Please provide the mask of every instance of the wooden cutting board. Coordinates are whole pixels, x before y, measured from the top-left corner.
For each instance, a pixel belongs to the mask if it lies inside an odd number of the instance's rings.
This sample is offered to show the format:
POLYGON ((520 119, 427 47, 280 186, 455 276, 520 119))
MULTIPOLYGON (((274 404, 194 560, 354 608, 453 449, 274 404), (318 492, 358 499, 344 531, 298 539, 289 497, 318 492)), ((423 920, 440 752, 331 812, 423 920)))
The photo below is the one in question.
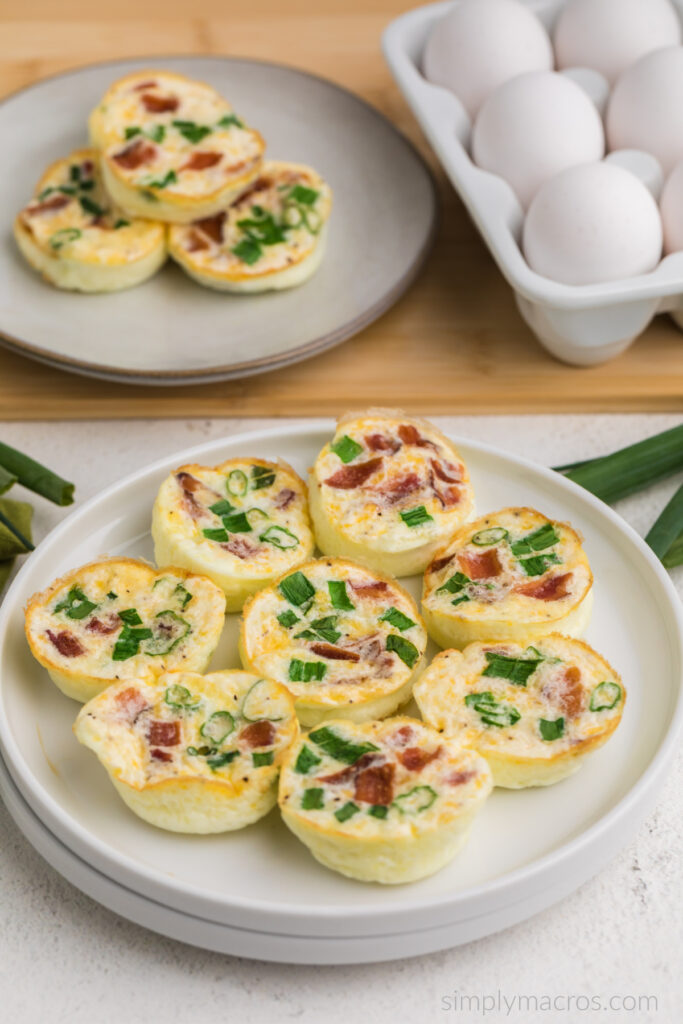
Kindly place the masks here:
POLYGON ((659 317, 624 355, 603 366, 583 370, 565 366, 546 353, 522 321, 507 287, 430 151, 391 78, 380 53, 380 35, 388 20, 414 5, 396 0, 327 0, 316 8, 309 0, 249 0, 194 0, 189 17, 186 0, 118 0, 114 8, 93 4, 91 0, 26 0, 20 5, 5 5, 0 17, 0 93, 5 94, 55 72, 96 61, 148 54, 197 53, 243 55, 291 64, 321 74, 355 91, 387 115, 417 145, 437 175, 443 204, 441 226, 434 251, 415 284, 391 311, 350 341, 305 363, 235 382, 185 387, 156 388, 114 384, 63 373, 0 348, 0 419, 45 419, 277 415, 328 415, 350 407, 380 403, 428 413, 483 412, 642 411, 683 410, 683 334, 668 318, 659 317))

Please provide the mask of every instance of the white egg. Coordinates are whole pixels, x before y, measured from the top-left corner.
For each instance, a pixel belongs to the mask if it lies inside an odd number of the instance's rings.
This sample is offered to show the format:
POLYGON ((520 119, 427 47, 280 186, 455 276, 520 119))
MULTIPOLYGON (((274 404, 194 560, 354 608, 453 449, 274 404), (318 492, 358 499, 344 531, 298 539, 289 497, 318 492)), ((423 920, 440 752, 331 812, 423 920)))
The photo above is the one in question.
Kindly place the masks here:
POLYGON ((611 163, 597 162, 568 169, 545 184, 534 198, 525 221, 523 236, 524 255, 532 269, 552 280, 571 285, 584 285, 625 278, 652 270, 661 258, 662 228, 657 205, 646 186, 631 173, 611 163))
POLYGON ((604 133, 601 119, 595 106, 584 90, 572 80, 556 72, 538 71, 520 75, 499 87, 484 103, 475 122, 472 140, 473 159, 477 165, 504 178, 512 187, 525 209, 543 183, 567 167, 600 159, 604 153, 604 133))
POLYGON ((651 51, 679 43, 681 38, 680 20, 669 0, 568 0, 559 17, 554 34, 554 43, 558 67, 589 67, 601 72, 610 82, 614 82, 622 72, 651 51))
POLYGON ((428 81, 448 88, 458 96, 472 119, 487 96, 503 82, 526 71, 552 69, 554 61, 550 40, 542 24, 530 10, 517 0, 463 0, 436 24, 428 40, 423 57, 423 70, 428 81))
POLYGON ((660 202, 660 211, 663 224, 664 240, 664 251, 668 254, 674 252, 683 251, 683 160, 676 165, 665 183, 660 202))
POLYGON ((683 156, 683 47, 673 46, 648 54, 621 75, 614 88, 608 107, 606 121, 609 149, 642 149, 656 157, 662 166, 664 173, 668 174, 683 156))

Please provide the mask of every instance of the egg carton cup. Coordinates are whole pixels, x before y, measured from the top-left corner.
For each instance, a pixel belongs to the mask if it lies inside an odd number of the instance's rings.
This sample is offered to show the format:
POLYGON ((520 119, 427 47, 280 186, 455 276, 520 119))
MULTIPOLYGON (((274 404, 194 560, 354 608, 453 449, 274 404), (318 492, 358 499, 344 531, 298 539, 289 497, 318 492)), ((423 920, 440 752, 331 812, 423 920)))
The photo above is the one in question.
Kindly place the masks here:
MULTIPOLYGON (((580 367, 604 363, 625 351, 658 313, 669 313, 683 329, 683 251, 666 256, 652 272, 594 285, 570 286, 550 280, 533 271, 522 256, 521 243, 524 212, 511 187, 503 179, 474 165, 468 152, 472 123, 462 104, 453 93, 424 79, 421 69, 422 53, 434 25, 455 4, 443 1, 416 9, 393 20, 383 33, 383 54, 399 87, 514 294, 521 315, 546 349, 560 360, 580 367)), ((614 152, 606 157, 637 174, 658 200, 663 178, 656 159, 636 150, 614 152)), ((588 69, 572 69, 565 72, 586 90, 602 112, 608 95, 607 83, 601 75, 588 69)), ((565 0, 523 0, 550 32, 565 0)), ((675 0, 676 9, 683 19, 683 0, 675 0)))

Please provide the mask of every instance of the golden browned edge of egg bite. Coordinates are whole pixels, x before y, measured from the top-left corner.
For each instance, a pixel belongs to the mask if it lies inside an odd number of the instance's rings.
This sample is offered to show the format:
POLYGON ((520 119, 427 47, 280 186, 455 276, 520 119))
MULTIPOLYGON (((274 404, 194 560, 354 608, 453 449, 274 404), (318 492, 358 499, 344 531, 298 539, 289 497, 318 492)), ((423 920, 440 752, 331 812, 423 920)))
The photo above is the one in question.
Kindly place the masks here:
MULTIPOLYGON (((169 223, 186 224, 198 219, 214 216, 235 201, 259 175, 265 149, 265 141, 258 131, 242 123, 239 127, 249 133, 255 144, 256 154, 253 159, 244 162, 243 170, 237 171, 221 185, 210 191, 194 194, 190 191, 172 190, 167 187, 155 188, 150 201, 147 185, 128 183, 126 172, 129 168, 121 167, 114 158, 118 153, 111 154, 107 151, 115 145, 117 149, 124 149, 131 141, 124 138, 116 140, 106 124, 106 107, 128 83, 149 81, 149 89, 157 87, 156 79, 163 81, 169 80, 179 88, 196 85, 203 90, 209 90, 224 108, 225 114, 233 115, 232 106, 209 84, 178 73, 153 69, 131 73, 112 83, 89 117, 88 126, 91 144, 101 153, 103 178, 107 191, 121 208, 134 216, 149 217, 152 202, 155 219, 169 223)), ((182 110, 156 111, 182 115, 182 110)), ((170 125, 175 120, 183 120, 182 116, 169 119, 170 125)), ((192 174, 201 174, 202 170, 192 170, 192 174)))
POLYGON ((321 864, 344 875, 362 881, 396 884, 411 882, 435 873, 449 863, 467 842, 474 819, 492 790, 491 772, 485 759, 457 741, 443 737, 428 725, 405 715, 360 725, 341 718, 328 721, 323 728, 313 730, 291 746, 282 765, 278 801, 284 823, 321 864), (314 739, 322 733, 359 743, 358 751, 371 748, 385 735, 409 732, 415 745, 405 751, 379 746, 381 765, 373 765, 373 753, 362 753, 354 763, 348 756, 332 765, 314 739), (321 756, 314 773, 324 770, 324 777, 299 773, 302 750, 310 760, 311 753, 321 756), (409 770, 410 761, 401 762, 402 754, 410 754, 420 763, 409 770), (307 796, 319 797, 306 807, 307 796), (427 753, 420 748, 425 745, 435 748, 427 753), (325 802, 331 788, 333 802, 325 802), (341 769, 329 775, 330 768, 341 769))
MULTIPOLYGON (((213 467, 191 464, 181 466, 166 477, 158 491, 153 508, 151 531, 155 547, 155 558, 158 564, 176 564, 210 578, 225 594, 227 612, 240 612, 247 598, 270 583, 273 579, 290 571, 311 558, 314 547, 314 539, 309 518, 306 485, 290 464, 280 458, 275 461, 241 456, 229 459, 213 467), (300 542, 298 549, 286 549, 294 552, 288 565, 283 566, 274 549, 271 553, 274 561, 280 561, 281 566, 272 571, 256 570, 252 561, 233 555, 231 563, 221 550, 219 555, 208 540, 185 536, 175 537, 173 528, 176 524, 171 521, 177 509, 164 507, 173 503, 173 487, 179 477, 189 476, 199 481, 207 491, 212 488, 196 475, 207 472, 223 474, 227 477, 247 464, 251 467, 260 467, 274 470, 275 475, 284 474, 284 484, 294 490, 295 498, 303 498, 303 507, 299 509, 297 500, 297 537, 300 542)), ((233 502, 253 493, 253 501, 273 507, 278 495, 269 497, 264 491, 270 488, 247 492, 243 495, 216 493, 215 499, 225 498, 233 502)), ((283 511, 285 521, 290 522, 286 507, 283 511)), ((220 518, 213 525, 220 526, 220 518)), ((241 504, 234 509, 240 512, 241 504)))
MULTIPOLYGON (((320 479, 322 460, 328 457, 333 439, 322 448, 309 472, 309 503, 318 545, 325 554, 349 558, 377 570, 397 577, 408 576, 424 571, 436 553, 461 524, 471 519, 474 512, 474 494, 466 464, 451 440, 426 419, 406 414, 400 409, 379 407, 357 412, 347 412, 338 418, 334 437, 347 425, 386 421, 387 425, 391 424, 398 430, 403 426, 436 439, 456 463, 460 479, 439 485, 450 491, 456 482, 459 495, 457 506, 453 506, 452 522, 444 523, 436 538, 406 537, 412 543, 399 546, 380 543, 371 538, 364 541, 352 536, 352 532, 339 526, 334 520, 329 502, 323 499, 323 485, 326 481, 320 479)), ((381 457, 392 451, 388 449, 370 450, 371 459, 381 457)), ((352 462, 339 466, 341 470, 353 467, 352 462)), ((421 450, 433 451, 428 447, 421 450)), ((360 432, 365 436, 364 427, 360 432)))
MULTIPOLYGON (((574 774, 589 754, 603 746, 616 730, 622 718, 627 694, 622 679, 606 659, 583 640, 553 632, 537 641, 539 647, 568 654, 569 668, 557 679, 546 679, 547 694, 538 694, 503 677, 486 676, 467 662, 488 650, 493 659, 501 644, 494 641, 472 643, 462 651, 454 649, 439 652, 415 684, 414 697, 424 721, 444 735, 458 739, 485 757, 492 769, 494 786, 513 789, 552 785, 574 774), (517 732, 521 720, 528 729, 532 717, 535 725, 544 706, 560 717, 544 721, 550 729, 548 740, 538 732, 517 732), (616 687, 618 692, 613 704, 595 708, 591 706, 593 692, 604 686, 616 687), (472 712, 460 709, 465 699, 483 695, 485 700, 472 712), (496 724, 477 723, 472 717, 491 714, 496 724), (577 675, 575 659, 582 661, 591 674, 577 675), (594 726, 577 721, 579 716, 595 715, 594 726), (561 735, 556 737, 554 728, 561 722, 561 735), (503 691, 501 701, 490 690, 503 691), (603 718, 603 711, 615 709, 615 713, 603 718), (512 710, 516 717, 503 720, 512 710), (563 741, 557 748, 553 745, 560 737, 563 741), (571 733, 588 733, 582 737, 571 733)), ((519 661, 528 650, 548 662, 548 656, 532 646, 520 652, 519 661)))
POLYGON ((218 671, 204 676, 189 672, 169 672, 152 681, 122 681, 90 700, 80 711, 73 727, 77 740, 96 754, 124 803, 139 817, 157 827, 174 832, 208 834, 238 830, 258 820, 270 811, 277 800, 277 780, 285 751, 300 733, 291 697, 282 685, 239 670, 218 671), (267 688, 280 716, 272 720, 244 718, 243 708, 250 693, 259 686, 267 688), (202 728, 211 727, 222 716, 232 718, 231 735, 214 748, 202 728), (169 710, 169 696, 198 702, 169 710), (204 703, 219 710, 209 715, 204 703))
POLYGON ((101 176, 96 150, 83 148, 53 162, 44 172, 36 185, 34 198, 17 214, 13 224, 14 238, 24 258, 45 280, 61 289, 85 292, 111 292, 133 287, 149 279, 166 261, 166 226, 149 219, 127 221, 105 193, 101 185, 101 176))
MULTIPOLYGON (((424 664, 427 641, 427 631, 415 600, 396 579, 348 559, 338 558, 319 558, 298 566, 295 570, 286 572, 251 597, 244 606, 240 627, 238 646, 241 662, 247 671, 260 672, 258 665, 260 650, 249 643, 247 636, 251 616, 266 590, 276 593, 281 582, 297 571, 305 574, 312 567, 328 565, 332 571, 336 565, 370 575, 380 584, 385 584, 392 590, 397 591, 409 607, 415 623, 423 635, 416 661, 411 670, 406 664, 407 678, 392 688, 385 685, 387 679, 378 679, 364 685, 362 692, 357 683, 339 684, 326 693, 318 683, 318 692, 314 692, 316 682, 307 682, 299 686, 293 686, 291 681, 280 680, 293 694, 298 718, 303 727, 310 728, 333 718, 343 718, 350 722, 359 723, 386 718, 411 699, 414 681, 418 678, 424 664)), ((387 610, 393 605, 388 595, 382 598, 381 608, 387 610)), ((390 678, 399 674, 397 664, 390 678)))
MULTIPOLYGON (((167 566, 157 569, 144 560, 125 557, 99 559, 69 571, 54 581, 45 589, 32 595, 25 608, 25 634, 32 655, 47 671, 51 679, 64 695, 82 703, 89 701, 109 686, 121 680, 152 677, 166 671, 167 663, 160 659, 157 663, 151 660, 144 668, 136 665, 134 673, 132 664, 122 661, 117 663, 118 671, 109 675, 90 672, 77 666, 71 667, 42 650, 38 641, 37 620, 42 610, 51 611, 47 606, 66 586, 78 586, 80 574, 93 570, 131 567, 135 571, 142 569, 149 573, 149 580, 164 578, 165 574, 172 574, 183 580, 196 580, 206 588, 212 604, 207 606, 207 636, 199 643, 193 643, 189 654, 178 668, 202 672, 207 667, 220 638, 225 622, 225 599, 221 591, 208 577, 191 572, 184 568, 167 566)), ((93 633, 93 642, 97 642, 98 633, 93 633)), ((108 632, 101 635, 100 640, 112 634, 108 632)), ((81 657, 79 653, 68 657, 81 657)))
MULTIPOLYGON (((580 636, 588 626, 593 606, 593 574, 583 546, 583 537, 571 524, 553 519, 533 508, 524 506, 512 506, 467 522, 454 533, 446 544, 436 551, 424 574, 421 608, 430 637, 442 648, 463 648, 476 641, 506 641, 531 643, 549 633, 558 632, 575 637, 580 636), (454 566, 457 558, 456 545, 470 534, 496 527, 497 516, 525 514, 535 516, 566 531, 577 555, 570 564, 585 571, 587 580, 568 608, 557 608, 558 600, 535 599, 535 606, 527 610, 526 617, 508 612, 497 617, 490 616, 475 618, 471 606, 467 603, 442 609, 430 607, 428 603, 437 592, 432 577, 443 571, 440 564, 453 552, 452 561, 454 566)), ((543 577, 523 577, 520 585, 530 584, 543 577)))

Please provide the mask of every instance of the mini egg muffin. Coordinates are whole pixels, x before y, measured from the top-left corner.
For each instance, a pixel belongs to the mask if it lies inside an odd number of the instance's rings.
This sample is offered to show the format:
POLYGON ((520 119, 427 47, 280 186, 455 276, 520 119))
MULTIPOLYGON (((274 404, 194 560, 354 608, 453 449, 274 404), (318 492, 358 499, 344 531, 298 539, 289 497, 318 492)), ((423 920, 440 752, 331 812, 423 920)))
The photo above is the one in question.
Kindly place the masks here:
POLYGON ((32 267, 40 272, 46 280, 62 289, 86 292, 108 292, 132 287, 150 278, 166 260, 166 226, 151 220, 130 219, 113 203, 103 188, 96 153, 91 149, 80 149, 53 163, 45 172, 36 186, 35 196, 17 216, 13 226, 14 237, 21 252, 32 267))
POLYGON ((240 829, 262 818, 276 803, 276 784, 282 758, 300 732, 291 697, 283 686, 245 672, 230 670, 202 676, 191 672, 168 672, 153 680, 126 681, 112 686, 86 704, 80 711, 73 728, 77 739, 97 755, 122 799, 135 814, 157 827, 176 832, 209 834, 240 829))
POLYGON ((256 594, 245 605, 240 635, 240 653, 244 667, 281 681, 293 693, 300 722, 307 727, 332 717, 343 717, 358 722, 388 716, 411 697, 413 679, 417 678, 427 643, 426 631, 413 599, 397 582, 344 559, 322 559, 310 562, 256 594))
POLYGON ((513 789, 554 784, 578 770, 587 755, 607 741, 621 721, 626 695, 622 680, 608 662, 583 641, 557 634, 549 634, 530 647, 512 643, 473 643, 462 652, 451 650, 440 652, 415 685, 414 696, 425 721, 445 735, 459 739, 485 757, 492 769, 494 785, 513 789))
POLYGON ((331 190, 319 175, 308 167, 291 163, 266 161, 258 179, 226 210, 188 225, 171 227, 169 238, 170 255, 198 283, 214 289, 242 293, 284 289, 302 284, 311 277, 320 264, 324 253, 327 223, 331 208, 331 190))
POLYGON ((175 73, 154 70, 136 72, 114 82, 89 118, 90 143, 100 152, 105 186, 115 202, 130 214, 175 223, 188 223, 199 218, 212 216, 230 205, 258 176, 265 146, 262 137, 234 113, 229 103, 210 86, 175 73))
POLYGON ((155 569, 144 562, 129 558, 110 558, 73 570, 30 599, 26 608, 25 629, 31 652, 65 695, 79 701, 88 701, 108 686, 122 680, 153 679, 169 669, 203 671, 208 664, 224 627, 225 603, 223 592, 209 579, 178 568, 155 569))
POLYGON ((310 732, 291 747, 282 766, 278 801, 285 824, 323 865, 355 879, 391 884, 414 881, 436 872, 450 861, 466 842, 475 816, 492 790, 491 772, 485 759, 456 741, 438 734, 433 728, 406 716, 360 725, 340 718, 310 732))
POLYGON ((422 609, 430 636, 442 647, 462 648, 474 641, 508 640, 527 644, 549 633, 559 631, 572 636, 581 635, 588 623, 592 606, 592 573, 579 535, 569 524, 551 520, 531 508, 507 508, 461 527, 442 550, 437 552, 424 577, 422 609))
POLYGON ((214 467, 183 465, 166 479, 159 490, 153 510, 152 529, 157 563, 178 565, 209 576, 225 592, 228 611, 239 611, 249 595, 311 557, 314 543, 309 521, 305 484, 289 465, 282 461, 270 462, 261 459, 235 458, 214 467))
POLYGON ((334 437, 319 453, 309 479, 309 499, 318 547, 326 554, 352 558, 384 573, 402 576, 424 571, 437 549, 474 513, 474 496, 466 466, 450 441, 428 422, 407 416, 399 410, 376 410, 342 416, 334 437))

